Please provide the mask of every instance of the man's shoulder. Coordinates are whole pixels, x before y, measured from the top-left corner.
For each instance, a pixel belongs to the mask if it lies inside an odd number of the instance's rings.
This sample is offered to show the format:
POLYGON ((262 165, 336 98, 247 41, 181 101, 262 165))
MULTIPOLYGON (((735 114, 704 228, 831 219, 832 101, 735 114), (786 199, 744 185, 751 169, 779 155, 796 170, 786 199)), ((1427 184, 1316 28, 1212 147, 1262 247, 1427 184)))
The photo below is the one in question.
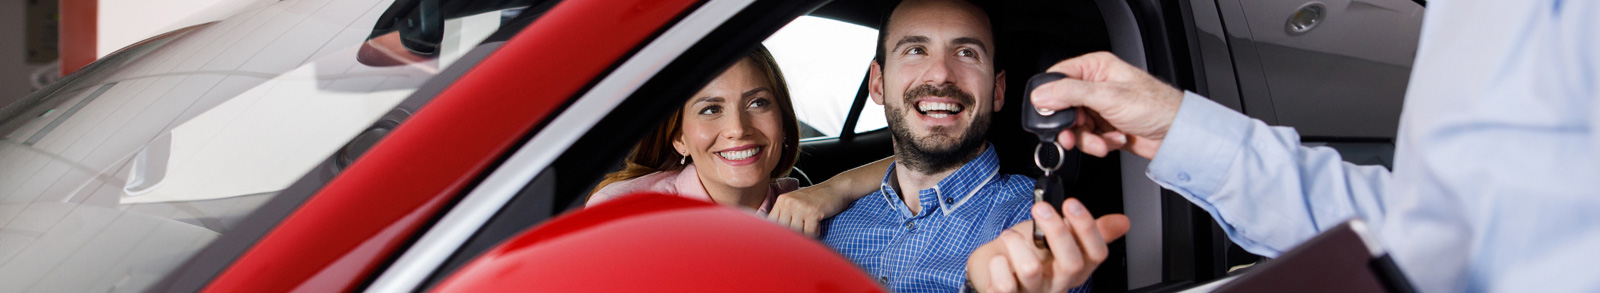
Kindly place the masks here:
POLYGON ((1007 195, 1007 198, 1017 196, 1032 199, 1032 191, 1037 179, 1028 176, 1015 174, 1000 174, 993 180, 984 186, 985 189, 990 189, 990 193, 1007 195))

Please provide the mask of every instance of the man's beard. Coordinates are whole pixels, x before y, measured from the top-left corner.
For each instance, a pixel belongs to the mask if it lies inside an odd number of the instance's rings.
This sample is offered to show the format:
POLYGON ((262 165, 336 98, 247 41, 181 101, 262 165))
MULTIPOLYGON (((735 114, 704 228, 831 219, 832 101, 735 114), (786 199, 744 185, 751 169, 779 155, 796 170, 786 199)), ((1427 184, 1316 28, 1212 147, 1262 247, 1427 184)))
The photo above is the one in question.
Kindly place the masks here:
MULTIPOLYGON (((948 142, 949 137, 941 137, 948 127, 936 127, 929 130, 935 133, 927 137, 916 137, 905 121, 906 110, 891 104, 886 106, 888 123, 893 138, 898 161, 912 170, 925 174, 933 174, 960 167, 981 153, 977 151, 984 145, 986 132, 989 127, 990 121, 988 113, 976 113, 972 122, 965 131, 958 134, 962 136, 953 144, 948 142)), ((924 85, 906 92, 901 105, 915 109, 914 100, 921 97, 936 96, 956 99, 963 104, 964 111, 977 111, 973 96, 963 91, 955 85, 948 85, 942 88, 924 85)))

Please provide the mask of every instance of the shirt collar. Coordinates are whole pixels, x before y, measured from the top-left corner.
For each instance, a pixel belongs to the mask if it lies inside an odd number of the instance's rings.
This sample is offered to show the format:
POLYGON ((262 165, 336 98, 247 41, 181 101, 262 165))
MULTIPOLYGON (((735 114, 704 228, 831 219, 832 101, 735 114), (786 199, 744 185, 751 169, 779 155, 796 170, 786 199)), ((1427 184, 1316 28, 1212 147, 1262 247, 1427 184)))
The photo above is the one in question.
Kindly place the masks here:
MULTIPOLYGON (((937 203, 940 211, 947 216, 973 198, 982 186, 994 178, 998 173, 999 168, 997 156, 992 145, 986 143, 984 152, 972 160, 966 163, 957 170, 938 182, 934 187, 928 189, 916 191, 908 191, 934 195, 933 201, 937 203)), ((895 177, 895 161, 890 167, 880 184, 880 193, 889 202, 891 206, 904 205, 894 191, 895 177)), ((932 205, 927 204, 928 198, 923 198, 924 211, 932 205)), ((904 211, 910 217, 908 209, 904 211)))
POLYGON ((696 169, 693 164, 687 164, 674 179, 675 192, 684 197, 694 198, 710 202, 713 202, 708 192, 699 180, 696 169))

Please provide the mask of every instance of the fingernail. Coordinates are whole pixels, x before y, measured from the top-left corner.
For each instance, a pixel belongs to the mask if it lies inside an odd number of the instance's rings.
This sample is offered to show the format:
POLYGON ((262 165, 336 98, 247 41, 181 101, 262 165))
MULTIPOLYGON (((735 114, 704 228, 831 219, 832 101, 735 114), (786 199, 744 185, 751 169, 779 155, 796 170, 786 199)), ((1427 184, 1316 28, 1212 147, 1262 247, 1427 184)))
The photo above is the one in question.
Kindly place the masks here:
POLYGON ((1113 139, 1117 141, 1119 145, 1120 144, 1125 145, 1127 142, 1127 136, 1125 135, 1115 135, 1117 136, 1113 136, 1113 139))
POLYGON ((1074 216, 1082 216, 1085 214, 1086 210, 1083 205, 1078 201, 1074 200, 1069 202, 1068 207, 1069 212, 1074 216))

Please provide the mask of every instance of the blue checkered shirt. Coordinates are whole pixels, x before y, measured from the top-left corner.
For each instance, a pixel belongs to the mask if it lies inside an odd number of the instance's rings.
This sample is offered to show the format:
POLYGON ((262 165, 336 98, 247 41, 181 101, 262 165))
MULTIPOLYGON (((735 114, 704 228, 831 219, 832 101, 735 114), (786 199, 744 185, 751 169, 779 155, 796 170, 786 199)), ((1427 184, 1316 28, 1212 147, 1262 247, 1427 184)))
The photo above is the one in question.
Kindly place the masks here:
MULTIPOLYGON (((914 216, 891 185, 894 169, 892 164, 878 191, 856 201, 848 209, 823 223, 822 241, 858 265, 888 288, 896 292, 959 292, 966 280, 966 265, 969 255, 978 247, 996 238, 1001 231, 1031 218, 1032 195, 1035 179, 1019 175, 1000 175, 998 161, 992 146, 987 146, 985 151, 931 188, 918 191, 922 212, 914 216)), ((1071 291, 1087 292, 1087 284, 1071 291)))

